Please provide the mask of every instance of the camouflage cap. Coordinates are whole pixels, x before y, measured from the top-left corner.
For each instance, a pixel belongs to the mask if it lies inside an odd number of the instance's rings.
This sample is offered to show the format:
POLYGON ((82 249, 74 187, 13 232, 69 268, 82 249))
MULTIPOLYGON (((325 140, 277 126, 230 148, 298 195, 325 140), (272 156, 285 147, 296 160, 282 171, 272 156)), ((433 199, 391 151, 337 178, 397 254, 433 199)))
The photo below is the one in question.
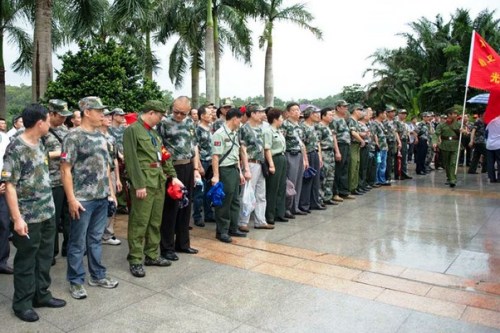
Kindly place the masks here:
POLYGON ((396 113, 401 114, 407 114, 408 113, 406 109, 401 109, 396 113))
POLYGON ((79 101, 79 105, 80 111, 83 111, 87 109, 94 109, 98 110, 105 109, 107 106, 103 104, 100 98, 95 96, 89 96, 83 98, 79 101))
POLYGON ((359 110, 359 111, 363 111, 363 106, 360 104, 354 104, 351 110, 349 111, 352 113, 354 113, 354 111, 359 110))
POLYGON ((116 107, 118 108, 114 108, 112 111, 112 113, 116 114, 117 115, 123 115, 127 114, 123 111, 123 109, 116 107))
POLYGON ((255 102, 250 102, 250 103, 246 105, 246 111, 253 112, 264 111, 265 109, 264 107, 259 104, 255 102))
POLYGON ((105 116, 113 114, 115 112, 108 110, 110 109, 105 108, 103 112, 104 117, 105 116))
POLYGON ((68 110, 67 102, 64 101, 59 99, 50 99, 48 105, 48 110, 51 112, 57 112, 59 115, 64 116, 71 116, 72 114, 73 113, 68 110))
POLYGON ((453 106, 449 108, 445 111, 448 115, 452 113, 456 113, 458 114, 462 113, 462 107, 459 105, 453 105, 453 106))
POLYGON ((227 106, 234 107, 233 100, 232 102, 231 98, 226 98, 221 101, 221 107, 225 107, 227 106))
POLYGON ((349 102, 348 104, 345 100, 338 100, 335 105, 336 107, 341 106, 349 106, 349 102))
POLYGON ((388 112, 392 112, 394 111, 395 113, 396 109, 393 105, 388 105, 390 104, 386 105, 385 111, 388 112))
POLYGON ((167 110, 164 106, 162 102, 157 100, 148 100, 150 101, 146 101, 142 109, 142 112, 146 112, 151 111, 159 112, 165 114, 167 110))
POLYGON ((423 117, 427 117, 430 116, 429 112, 424 112, 420 115, 423 117))
POLYGON ((304 109, 303 114, 304 118, 308 118, 311 114, 317 112, 319 113, 321 110, 318 108, 312 105, 310 105, 304 109))

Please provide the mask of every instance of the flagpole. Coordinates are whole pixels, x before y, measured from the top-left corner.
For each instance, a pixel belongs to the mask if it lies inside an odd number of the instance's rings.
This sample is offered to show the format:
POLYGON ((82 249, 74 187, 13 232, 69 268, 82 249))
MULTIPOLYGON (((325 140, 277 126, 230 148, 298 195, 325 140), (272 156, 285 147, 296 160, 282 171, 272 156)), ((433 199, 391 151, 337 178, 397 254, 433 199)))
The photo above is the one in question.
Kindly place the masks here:
MULTIPOLYGON (((472 30, 471 44, 470 51, 467 73, 465 91, 463 105, 460 130, 458 146, 458 151, 456 160, 455 171, 454 170, 455 175, 457 174, 460 154, 460 150, 462 138, 462 129, 463 127, 465 114, 467 97, 469 85, 470 76, 472 67, 472 62, 474 50, 475 36, 475 30, 472 30)), ((465 159, 464 157, 464 161, 465 163, 465 159)))

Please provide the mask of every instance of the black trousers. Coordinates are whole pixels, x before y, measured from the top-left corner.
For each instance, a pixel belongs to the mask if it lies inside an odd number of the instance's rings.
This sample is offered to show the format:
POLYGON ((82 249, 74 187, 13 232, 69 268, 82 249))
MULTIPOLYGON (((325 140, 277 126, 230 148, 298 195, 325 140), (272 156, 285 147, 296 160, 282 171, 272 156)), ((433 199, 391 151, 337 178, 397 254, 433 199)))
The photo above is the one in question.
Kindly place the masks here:
POLYGON ((487 160, 486 153, 487 155, 486 144, 484 143, 475 143, 474 146, 473 154, 472 158, 468 172, 472 172, 473 173, 477 171, 477 167, 481 156, 483 156, 482 168, 481 172, 486 172, 487 170, 487 163, 486 158, 487 160))
POLYGON ((425 163, 427 154, 428 146, 427 139, 419 139, 419 141, 417 145, 416 158, 416 172, 418 173, 425 172, 425 163))
POLYGON ((303 211, 307 211, 311 208, 317 208, 321 205, 319 200, 320 178, 320 165, 318 152, 312 151, 307 154, 308 156, 309 167, 311 167, 317 170, 317 174, 313 177, 306 179, 304 177, 303 181, 299 203, 299 209, 303 211))
MULTIPOLYGON (((163 254, 177 250, 184 250, 190 248, 189 227, 191 212, 192 195, 194 187, 194 168, 192 163, 187 164, 179 165, 174 166, 177 174, 177 178, 181 181, 188 190, 189 202, 188 206, 181 209, 179 207, 179 201, 172 199, 167 193, 165 196, 165 201, 163 209, 162 222, 160 230, 161 234, 160 248, 161 254, 163 254)), ((167 180, 167 189, 169 184, 167 180)))
POLYGON ((394 169, 396 153, 396 143, 394 142, 388 142, 387 162, 386 175, 386 180, 389 181, 391 180, 393 175, 394 175, 394 169))
POLYGON ((63 186, 52 187, 52 193, 54 201, 55 207, 55 222, 56 228, 54 248, 54 257, 58 255, 59 251, 59 230, 62 229, 63 237, 62 247, 61 251, 64 256, 67 252, 67 244, 69 237, 69 230, 70 218, 68 206, 63 186))
POLYGON ((7 267, 7 262, 9 258, 10 252, 10 244, 8 239, 10 234, 10 223, 9 210, 6 202, 5 195, 0 195, 0 267, 7 267))
POLYGON ((367 180, 368 174, 367 176, 368 171, 369 159, 369 149, 367 145, 363 146, 365 147, 360 148, 360 162, 359 175, 359 179, 358 188, 363 188, 367 186, 368 184, 367 180))
POLYGON ((335 187, 333 193, 335 195, 341 195, 345 196, 350 194, 349 187, 349 179, 348 175, 349 173, 350 151, 350 144, 344 143, 338 143, 339 150, 342 157, 340 161, 336 161, 335 170, 335 187))
POLYGON ((499 180, 500 168, 500 149, 496 149, 498 150, 487 150, 487 163, 488 177, 491 181, 496 182, 499 180), (495 171, 495 163, 496 165, 497 171, 495 171))

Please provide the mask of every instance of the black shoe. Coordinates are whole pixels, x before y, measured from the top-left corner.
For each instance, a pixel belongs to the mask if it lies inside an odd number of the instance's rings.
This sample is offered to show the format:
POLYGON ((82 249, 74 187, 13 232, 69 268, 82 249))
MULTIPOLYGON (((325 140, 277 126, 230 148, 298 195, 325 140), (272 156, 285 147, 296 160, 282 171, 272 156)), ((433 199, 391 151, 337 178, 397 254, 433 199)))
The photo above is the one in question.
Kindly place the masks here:
POLYGON ((125 206, 118 206, 116 212, 117 214, 121 214, 128 215, 129 213, 128 208, 125 206))
POLYGON ((232 238, 227 234, 222 234, 215 237, 222 242, 226 243, 230 243, 232 242, 232 238))
MULTIPOLYGON (((238 230, 234 230, 236 231, 229 231, 228 234, 229 236, 240 237, 245 237, 248 235, 244 232, 242 232, 238 230)), ((222 238, 222 235, 221 236, 222 238)))
POLYGON ((468 174, 478 174, 478 172, 475 172, 469 171, 468 174))
POLYGON ((189 247, 190 248, 182 249, 177 249, 176 251, 178 252, 190 254, 197 254, 199 251, 196 249, 189 247))
POLYGON ((370 190, 374 188, 373 187, 369 185, 367 185, 363 188, 366 190, 370 190))
POLYGON ((5 267, 0 267, 0 274, 9 274, 7 275, 13 274, 13 268, 9 266, 3 266, 5 267))
POLYGON ((308 210, 304 210, 300 209, 300 211, 306 214, 310 214, 311 212, 311 210, 307 209, 308 210))
POLYGON ((307 213, 299 210, 299 211, 292 213, 295 215, 307 215, 307 213))
POLYGON ((284 217, 290 219, 295 219, 295 216, 293 214, 286 212, 288 213, 285 213, 284 217))
POLYGON ((391 186, 391 183, 389 182, 384 182, 386 183, 382 183, 379 185, 386 186, 391 186))
POLYGON ((272 225, 276 224, 275 223, 275 220, 266 220, 266 223, 272 225))
POLYGON ((325 201, 324 204, 329 205, 339 205, 338 203, 330 199, 330 200, 325 201))
POLYGON ((17 317, 23 321, 28 322, 34 322, 39 320, 39 317, 36 312, 32 309, 27 309, 29 310, 19 311, 14 311, 14 313, 17 317))
POLYGON ((213 223, 217 221, 213 218, 207 218, 203 221, 206 223, 213 223))
POLYGON ((425 175, 428 173, 424 172, 417 172, 417 175, 425 175))
POLYGON ((316 207, 311 207, 311 210, 324 210, 328 209, 324 206, 320 206, 316 207))
POLYGON ((286 218, 282 217, 276 217, 275 220, 277 222, 288 222, 290 221, 286 218))
POLYGON ((365 193, 363 193, 358 190, 355 190, 350 193, 353 195, 362 195, 365 193))
POLYGON ((49 301, 42 303, 39 304, 34 302, 33 305, 33 307, 38 308, 42 307, 55 308, 60 308, 65 306, 66 305, 66 301, 62 300, 63 299, 51 298, 49 301))
POLYGON ((414 178, 406 174, 403 175, 403 180, 407 180, 412 179, 414 178))
POLYGON ((205 227, 205 223, 201 221, 195 221, 194 224, 199 227, 205 227))
POLYGON ((179 260, 179 257, 173 252, 167 252, 164 254, 162 254, 162 257, 166 259, 171 261, 175 261, 179 260))
POLYGON ((457 185, 455 183, 451 183, 449 184, 450 188, 453 188, 457 185))
POLYGON ((133 276, 136 277, 142 278, 143 277, 147 274, 146 273, 142 264, 131 264, 129 268, 130 271, 133 276))
POLYGON ((155 266, 166 267, 171 265, 171 262, 168 260, 160 256, 158 258, 154 259, 150 258, 146 256, 144 264, 147 266, 155 266))

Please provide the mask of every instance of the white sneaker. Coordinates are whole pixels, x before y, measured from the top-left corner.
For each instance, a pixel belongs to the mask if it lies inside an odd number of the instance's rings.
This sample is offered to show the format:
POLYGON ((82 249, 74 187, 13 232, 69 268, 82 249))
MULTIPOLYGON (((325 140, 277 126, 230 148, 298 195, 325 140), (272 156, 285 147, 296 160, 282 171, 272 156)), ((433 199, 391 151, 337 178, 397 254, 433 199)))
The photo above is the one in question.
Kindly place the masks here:
POLYGON ((113 245, 120 245, 121 243, 121 241, 114 236, 110 237, 112 238, 106 239, 102 239, 102 244, 113 245))
POLYGON ((79 284, 71 284, 70 287, 70 292, 72 297, 76 299, 83 299, 87 297, 87 293, 83 285, 79 284))
POLYGON ((119 282, 107 276, 103 278, 98 280, 98 279, 89 278, 88 283, 91 286, 96 286, 105 288, 110 289, 112 289, 118 286, 119 282))

